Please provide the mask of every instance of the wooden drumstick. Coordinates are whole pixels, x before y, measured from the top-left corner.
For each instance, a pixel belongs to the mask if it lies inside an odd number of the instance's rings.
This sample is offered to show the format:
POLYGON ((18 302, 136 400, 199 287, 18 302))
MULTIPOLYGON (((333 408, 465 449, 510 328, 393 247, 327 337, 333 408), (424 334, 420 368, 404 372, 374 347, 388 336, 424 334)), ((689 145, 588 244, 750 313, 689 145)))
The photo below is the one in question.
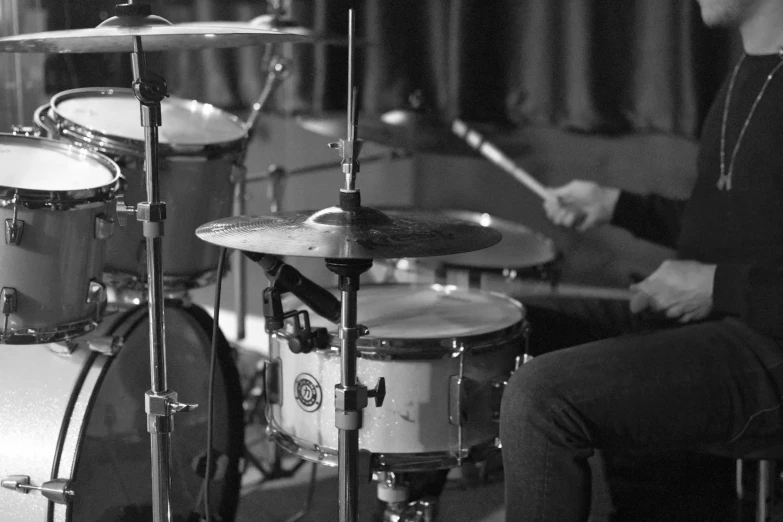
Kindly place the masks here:
POLYGON ((514 162, 499 149, 490 142, 479 132, 471 128, 463 121, 457 118, 452 121, 452 132, 463 140, 472 148, 510 175, 545 201, 556 203, 563 207, 568 207, 575 215, 573 226, 577 226, 583 222, 586 217, 585 213, 580 209, 567 204, 562 201, 535 178, 514 162))
POLYGON ((491 143, 479 132, 471 128, 463 121, 459 119, 455 119, 452 123, 452 130, 454 134, 461 138, 472 148, 480 153, 486 158, 512 176, 545 201, 556 201, 557 199, 553 194, 536 179, 506 156, 504 153, 491 143))

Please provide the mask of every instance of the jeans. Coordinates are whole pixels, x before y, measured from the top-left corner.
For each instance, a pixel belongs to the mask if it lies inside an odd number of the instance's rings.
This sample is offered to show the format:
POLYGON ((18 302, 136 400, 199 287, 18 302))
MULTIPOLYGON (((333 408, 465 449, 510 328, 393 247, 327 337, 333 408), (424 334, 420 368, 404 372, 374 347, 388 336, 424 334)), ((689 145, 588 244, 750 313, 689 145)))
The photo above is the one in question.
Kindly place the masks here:
POLYGON ((717 445, 729 451, 746 440, 782 437, 781 392, 783 385, 783 343, 753 331, 737 319, 724 319, 607 339, 540 355, 517 370, 508 383, 502 399, 500 433, 504 462, 507 521, 552 522, 587 521, 591 505, 591 471, 588 460, 597 450, 650 449, 683 449, 717 445))

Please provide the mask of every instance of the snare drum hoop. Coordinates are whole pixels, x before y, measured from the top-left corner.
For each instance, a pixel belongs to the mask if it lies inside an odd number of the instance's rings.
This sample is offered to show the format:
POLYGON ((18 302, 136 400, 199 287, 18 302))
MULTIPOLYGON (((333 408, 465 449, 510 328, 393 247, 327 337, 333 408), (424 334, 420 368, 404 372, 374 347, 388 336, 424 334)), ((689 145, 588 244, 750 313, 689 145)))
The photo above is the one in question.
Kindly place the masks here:
MULTIPOLYGON (((97 150, 105 154, 133 156, 139 158, 145 157, 145 141, 109 134, 102 130, 79 124, 67 118, 58 111, 57 105, 67 100, 83 98, 87 95, 92 96, 115 97, 117 94, 136 99, 131 88, 107 88, 93 87, 62 91, 51 98, 48 111, 39 109, 40 118, 49 118, 54 129, 62 136, 82 146, 97 150)), ((217 108, 211 109, 232 122, 245 132, 239 139, 211 143, 195 144, 158 143, 158 152, 161 157, 177 156, 219 157, 238 150, 244 147, 248 139, 247 125, 235 116, 217 108)), ((193 100, 172 97, 167 99, 164 103, 183 106, 195 103, 202 107, 203 103, 193 100)), ((41 127, 48 128, 45 122, 37 122, 41 127)))
POLYGON ((60 211, 95 207, 104 204, 113 198, 121 188, 123 179, 119 166, 112 160, 100 154, 88 150, 55 140, 47 138, 0 133, 0 146, 22 142, 31 146, 49 149, 80 160, 87 158, 91 161, 98 163, 109 171, 112 177, 111 182, 98 187, 69 190, 45 190, 20 188, 0 185, 0 207, 9 207, 15 204, 31 210, 44 209, 60 211))
MULTIPOLYGON (((374 338, 371 330, 368 336, 357 338, 357 357, 373 360, 430 360, 454 357, 462 353, 484 353, 500 349, 509 343, 523 340, 529 329, 526 317, 526 311, 522 303, 506 295, 497 292, 466 289, 457 289, 461 292, 483 295, 507 304, 519 310, 521 318, 512 324, 487 333, 448 337, 416 338, 396 338, 392 337, 374 338)), ((341 342, 337 333, 331 333, 330 342, 330 349, 319 352, 328 356, 339 357, 341 342)), ((393 285, 400 286, 431 288, 437 290, 441 288, 457 288, 450 285, 436 285, 393 285)))
MULTIPOLYGON (((373 471, 389 471, 402 472, 447 469, 457 467, 467 462, 483 462, 501 449, 496 438, 475 445, 466 449, 465 453, 460 456, 458 451, 425 452, 419 453, 370 453, 370 466, 373 471)), ((339 463, 337 450, 295 437, 287 433, 277 425, 272 416, 267 411, 268 429, 269 437, 279 446, 293 455, 308 461, 333 467, 337 467, 339 463)))

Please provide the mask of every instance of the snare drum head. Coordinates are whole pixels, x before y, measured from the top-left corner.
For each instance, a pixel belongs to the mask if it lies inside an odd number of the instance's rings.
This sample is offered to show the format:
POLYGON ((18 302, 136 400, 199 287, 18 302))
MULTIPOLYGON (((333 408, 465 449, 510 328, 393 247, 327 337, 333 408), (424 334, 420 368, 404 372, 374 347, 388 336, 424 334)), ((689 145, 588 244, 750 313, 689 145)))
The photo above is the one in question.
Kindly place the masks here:
POLYGON ((116 181, 119 175, 119 171, 115 163, 104 157, 80 148, 49 139, 0 134, 0 161, 4 167, 0 171, 0 186, 28 190, 55 191, 71 191, 104 187, 116 181))
MULTIPOLYGON (((357 322, 369 328, 370 334, 365 339, 398 339, 467 338, 502 331, 521 322, 524 317, 524 309, 520 303, 503 295, 477 290, 457 288, 453 285, 363 285, 358 293, 357 322)), ((311 322, 317 326, 328 326, 334 331, 334 325, 310 312, 311 322)))
MULTIPOLYGON (((140 123, 140 105, 130 89, 98 89, 94 88, 65 91, 55 96, 52 101, 52 109, 62 118, 101 135, 140 141, 144 141, 144 129, 140 123)), ((159 131, 159 143, 175 145, 205 145, 232 142, 242 139, 247 133, 245 126, 239 119, 222 110, 211 105, 172 96, 161 101, 162 122, 159 131)))

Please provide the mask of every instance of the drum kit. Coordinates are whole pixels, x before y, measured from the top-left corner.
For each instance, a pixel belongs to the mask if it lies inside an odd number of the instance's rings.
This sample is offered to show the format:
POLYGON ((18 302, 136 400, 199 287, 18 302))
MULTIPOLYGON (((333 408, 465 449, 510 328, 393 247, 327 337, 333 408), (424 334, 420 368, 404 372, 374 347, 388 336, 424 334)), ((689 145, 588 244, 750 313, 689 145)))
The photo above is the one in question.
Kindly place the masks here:
MULTIPOLYGON (((0 171, 0 211, 5 214, 5 243, 1 245, 2 360, 9 392, 0 407, 4 451, 0 457, 4 520, 184 520, 203 511, 206 520, 231 520, 236 510, 242 441, 242 406, 237 373, 226 341, 205 311, 173 298, 219 280, 225 248, 241 251, 264 267, 271 283, 264 293, 264 312, 270 339, 270 362, 266 370, 266 411, 271 439, 305 460, 339 466, 339 520, 356 520, 360 459, 369 458, 369 467, 392 487, 395 473, 449 468, 484 459, 497 448, 497 419, 504 382, 524 359, 528 326, 523 305, 505 295, 447 285, 371 285, 361 291, 360 277, 377 261, 432 257, 455 266, 479 266, 486 260, 467 253, 492 246, 498 264, 548 265, 556 256, 550 241, 512 223, 473 213, 373 209, 362 205, 356 182, 365 127, 357 112, 355 88, 349 88, 345 138, 330 146, 338 150, 344 179, 338 205, 312 212, 277 212, 267 216, 231 215, 248 139, 248 123, 209 105, 167 95, 165 80, 145 69, 145 51, 231 47, 305 41, 308 33, 255 24, 172 24, 151 14, 150 4, 131 0, 97 28, 0 37, 0 52, 131 52, 134 80, 132 88, 83 88, 60 92, 34 113, 34 123, 47 137, 0 133, 0 148, 6 168, 0 171), (277 256, 321 257, 338 279, 337 290, 327 292, 286 266, 277 256), (526 240, 525 259, 519 260, 499 232, 526 240), (215 402, 218 415, 179 400, 175 389, 186 390, 187 401, 215 402), (209 366, 217 364, 219 377, 211 394, 209 366), (284 292, 292 292, 302 302, 279 299, 284 292), (126 222, 130 216, 143 223, 141 228, 126 222), (200 484, 220 483, 213 492, 200 484), (176 413, 184 413, 174 431, 176 413)), ((403 117, 404 122, 368 125, 370 137, 408 150, 456 150, 462 142, 436 137, 434 129, 403 117)), ((330 137, 340 132, 332 116, 301 124, 330 137)), ((354 19, 349 11, 348 86, 353 86, 354 19)), ((268 91, 254 108, 255 120, 268 91)), ((267 85, 279 80, 280 66, 267 85)))

